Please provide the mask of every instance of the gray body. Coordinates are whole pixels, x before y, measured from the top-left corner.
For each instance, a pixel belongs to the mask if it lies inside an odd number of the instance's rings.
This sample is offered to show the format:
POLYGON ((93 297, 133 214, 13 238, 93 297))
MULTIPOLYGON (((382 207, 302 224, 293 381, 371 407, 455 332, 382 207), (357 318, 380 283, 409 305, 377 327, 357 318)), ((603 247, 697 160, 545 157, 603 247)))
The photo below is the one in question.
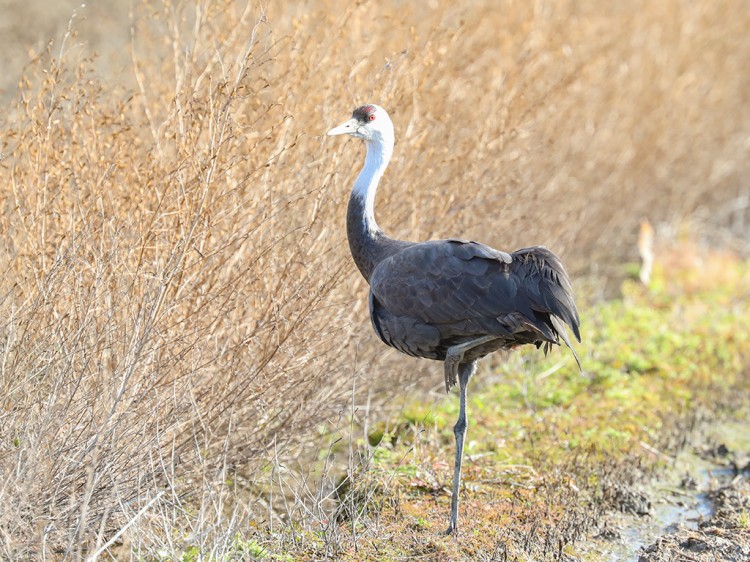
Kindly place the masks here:
POLYGON ((391 239, 379 231, 371 233, 363 225, 363 200, 352 195, 347 218, 347 233, 352 255, 361 273, 370 284, 369 305, 373 328, 383 342, 411 356, 444 361, 449 348, 485 336, 494 336, 493 340, 475 347, 464 354, 463 362, 474 361, 494 351, 524 344, 547 345, 568 341, 562 323, 569 325, 580 342, 579 320, 569 279, 559 258, 545 247, 530 247, 508 254, 477 242, 451 239, 415 243, 391 239))
POLYGON ((477 242, 455 239, 438 240, 419 243, 395 240, 384 234, 375 221, 374 212, 375 191, 391 156, 394 140, 392 123, 385 110, 373 104, 355 109, 352 119, 329 131, 329 135, 347 134, 365 140, 367 148, 366 162, 353 187, 347 214, 347 235, 353 259, 370 286, 369 302, 372 327, 384 343, 411 356, 443 361, 446 391, 459 382, 460 413, 454 428, 456 447, 450 521, 447 533, 458 535, 458 503, 463 446, 467 429, 466 398, 468 382, 475 371, 477 360, 495 351, 529 343, 547 349, 561 340, 573 351, 566 334, 566 323, 580 342, 579 318, 568 277, 559 258, 547 248, 539 246, 522 249, 509 254, 477 242))

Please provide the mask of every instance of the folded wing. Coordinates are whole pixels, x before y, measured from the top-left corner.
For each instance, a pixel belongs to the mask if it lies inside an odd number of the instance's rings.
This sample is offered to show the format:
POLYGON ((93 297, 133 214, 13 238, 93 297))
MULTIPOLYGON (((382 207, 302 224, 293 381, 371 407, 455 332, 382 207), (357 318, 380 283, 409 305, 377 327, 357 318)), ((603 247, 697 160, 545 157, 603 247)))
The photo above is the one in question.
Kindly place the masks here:
POLYGON ((531 247, 508 254, 479 243, 460 240, 439 240, 412 245, 380 262, 371 275, 370 281, 373 300, 393 317, 408 318, 436 327, 447 337, 456 338, 487 334, 510 339, 514 333, 519 335, 519 343, 558 343, 558 336, 569 345, 562 323, 567 324, 580 342, 579 318, 572 294, 570 282, 559 258, 545 247, 531 247))

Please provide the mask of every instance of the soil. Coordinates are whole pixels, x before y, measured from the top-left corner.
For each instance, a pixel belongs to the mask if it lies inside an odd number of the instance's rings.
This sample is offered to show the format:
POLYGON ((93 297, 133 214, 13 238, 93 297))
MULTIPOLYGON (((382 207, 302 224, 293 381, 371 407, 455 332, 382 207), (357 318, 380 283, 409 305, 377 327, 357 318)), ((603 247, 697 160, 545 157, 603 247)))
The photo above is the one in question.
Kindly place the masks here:
POLYGON ((745 420, 726 423, 715 423, 693 432, 688 444, 668 463, 669 467, 656 481, 621 485, 616 504, 619 513, 610 513, 600 521, 597 534, 588 540, 578 561, 628 562, 750 562, 750 437, 745 420))
POLYGON ((687 528, 681 525, 673 532, 664 535, 644 549, 638 560, 642 562, 673 562, 677 561, 694 562, 750 562, 750 479, 750 462, 741 468, 734 467, 736 474, 729 482, 707 493, 713 512, 707 520, 701 521, 695 529, 687 528))

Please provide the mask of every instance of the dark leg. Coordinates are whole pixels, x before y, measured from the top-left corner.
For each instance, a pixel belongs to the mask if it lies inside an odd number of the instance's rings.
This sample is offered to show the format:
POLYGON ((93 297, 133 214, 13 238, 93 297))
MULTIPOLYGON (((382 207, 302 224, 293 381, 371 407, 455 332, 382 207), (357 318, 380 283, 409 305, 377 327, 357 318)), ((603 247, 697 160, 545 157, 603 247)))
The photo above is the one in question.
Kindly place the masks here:
POLYGON ((466 412, 466 404, 467 388, 469 380, 476 369, 476 362, 465 364, 460 364, 458 369, 459 387, 460 409, 459 416, 454 427, 454 432, 456 443, 456 449, 451 506, 450 523, 446 533, 456 536, 458 535, 458 505, 462 458, 464 442, 468 424, 466 412))

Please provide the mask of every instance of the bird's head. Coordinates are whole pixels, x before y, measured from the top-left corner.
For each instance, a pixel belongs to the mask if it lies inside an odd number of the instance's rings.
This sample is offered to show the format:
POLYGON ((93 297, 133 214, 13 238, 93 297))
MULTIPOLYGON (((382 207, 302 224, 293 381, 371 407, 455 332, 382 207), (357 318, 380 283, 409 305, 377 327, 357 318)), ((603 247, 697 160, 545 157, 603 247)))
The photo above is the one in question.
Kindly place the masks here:
POLYGON ((393 142, 394 134, 392 122, 387 112, 382 108, 373 104, 367 104, 354 110, 351 119, 328 131, 327 135, 332 136, 345 134, 370 142, 382 143, 393 142))

